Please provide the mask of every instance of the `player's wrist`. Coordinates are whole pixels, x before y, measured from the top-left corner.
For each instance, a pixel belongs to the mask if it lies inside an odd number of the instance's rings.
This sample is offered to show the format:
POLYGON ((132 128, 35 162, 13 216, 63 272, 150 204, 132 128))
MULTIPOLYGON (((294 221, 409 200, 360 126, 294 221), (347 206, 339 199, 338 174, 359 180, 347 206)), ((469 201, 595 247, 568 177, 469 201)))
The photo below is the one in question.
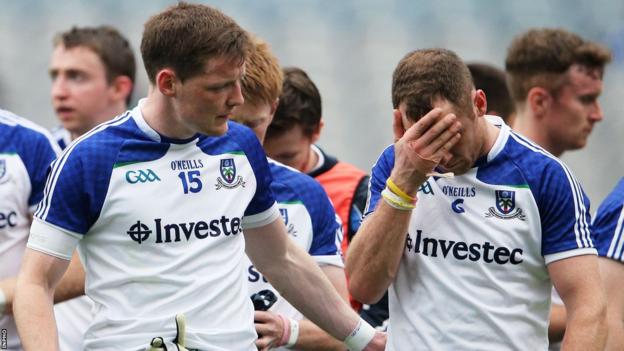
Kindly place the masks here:
POLYGON ((426 175, 422 174, 415 174, 408 172, 402 172, 398 170, 393 170, 389 178, 387 179, 386 184, 390 181, 398 188, 404 193, 411 198, 415 198, 418 190, 422 184, 426 179, 426 175))
POLYGON ((376 334, 376 330, 366 322, 360 318, 357 325, 351 333, 347 336, 343 342, 347 346, 350 351, 360 351, 364 350, 371 341, 372 341, 376 334))
POLYGON ((282 323, 283 330, 282 335, 277 346, 283 346, 287 348, 293 347, 296 343, 298 339, 299 333, 299 324, 296 320, 286 317, 281 314, 277 314, 280 319, 281 319, 282 323))

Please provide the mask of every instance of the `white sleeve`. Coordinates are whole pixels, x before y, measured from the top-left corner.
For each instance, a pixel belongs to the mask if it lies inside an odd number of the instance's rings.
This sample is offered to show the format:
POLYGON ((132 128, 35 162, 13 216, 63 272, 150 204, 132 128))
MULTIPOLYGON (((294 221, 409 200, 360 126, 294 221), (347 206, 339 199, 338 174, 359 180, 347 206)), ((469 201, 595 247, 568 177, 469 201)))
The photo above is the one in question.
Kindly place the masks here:
POLYGON ((68 231, 43 221, 35 217, 33 220, 27 245, 28 248, 62 259, 71 260, 73 252, 79 241, 83 236, 79 234, 68 231))

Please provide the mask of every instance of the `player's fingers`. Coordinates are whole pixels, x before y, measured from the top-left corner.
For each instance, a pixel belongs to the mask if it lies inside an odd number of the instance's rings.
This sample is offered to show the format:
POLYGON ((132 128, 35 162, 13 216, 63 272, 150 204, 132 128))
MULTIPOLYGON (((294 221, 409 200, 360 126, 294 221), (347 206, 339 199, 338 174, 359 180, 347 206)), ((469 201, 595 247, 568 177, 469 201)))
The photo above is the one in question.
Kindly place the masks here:
POLYGON ((447 114, 437 120, 435 124, 430 127, 419 139, 418 137, 417 143, 421 145, 424 148, 429 145, 442 134, 448 129, 452 127, 456 121, 457 117, 453 114, 447 114))
POLYGON ((272 318, 271 314, 269 312, 261 311, 254 311, 254 320, 258 322, 266 322, 271 320, 272 318))
POLYGON ((461 128, 461 122, 456 121, 445 129, 436 138, 431 140, 423 150, 422 153, 432 155, 437 153, 441 148, 445 147, 448 142, 452 140, 460 132, 461 128))
POLYGON ((409 128, 405 132, 402 138, 408 141, 415 140, 419 138, 433 126, 440 117, 442 113, 442 110, 438 108, 434 108, 409 128))
POLYGON ((265 336, 258 338, 255 342, 255 344, 259 351, 267 351, 271 348, 273 339, 272 338, 264 337, 265 336))

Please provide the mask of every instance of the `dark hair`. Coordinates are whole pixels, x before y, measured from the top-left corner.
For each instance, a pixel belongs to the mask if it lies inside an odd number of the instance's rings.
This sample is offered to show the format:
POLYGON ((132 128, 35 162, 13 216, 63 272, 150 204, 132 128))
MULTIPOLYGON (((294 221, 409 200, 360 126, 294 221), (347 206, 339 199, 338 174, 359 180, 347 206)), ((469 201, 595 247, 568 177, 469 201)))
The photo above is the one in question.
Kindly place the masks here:
POLYGON ((508 89, 506 75, 504 71, 492 65, 481 63, 468 63, 467 66, 470 71, 475 87, 484 91, 487 97, 488 111, 496 111, 507 123, 509 118, 514 113, 514 104, 508 89))
POLYGON ((394 108, 399 108, 399 104, 406 103, 406 116, 412 121, 416 121, 431 110, 434 100, 440 98, 446 99, 457 107, 463 110, 471 107, 471 93, 473 86, 472 80, 469 70, 463 62, 454 52, 444 49, 424 49, 411 52, 401 59, 393 73, 392 90, 392 100, 394 108))
POLYGON ((554 94, 565 82, 565 74, 570 67, 575 64, 597 69, 602 73, 604 67, 611 59, 610 51, 597 43, 586 41, 579 36, 563 29, 556 29, 542 28, 540 29, 532 29, 516 37, 508 48, 506 62, 506 70, 509 76, 509 85, 511 94, 515 101, 524 101, 530 89, 536 86, 542 86, 554 94))
MULTIPOLYGON (((105 68, 107 81, 110 83, 118 76, 127 76, 134 84, 136 69, 136 64, 133 51, 128 41, 121 33, 111 26, 85 27, 78 27, 74 26, 68 31, 57 34, 53 41, 55 47, 61 45, 68 49, 79 47, 86 47, 95 53, 101 60, 105 68)), ((126 103, 130 103, 131 93, 127 98, 126 103)))
POLYGON ((204 68, 206 61, 212 58, 221 56, 240 61, 241 65, 245 60, 251 47, 247 33, 232 19, 218 10, 208 6, 181 2, 150 18, 145 24, 141 46, 142 57, 150 81, 153 85, 158 71, 166 67, 171 68, 182 81, 200 73, 204 68))
POLYGON ((279 103, 272 122, 267 131, 267 138, 278 136, 290 130, 297 125, 301 126, 305 136, 311 136, 318 128, 320 124, 322 114, 321 101, 321 96, 316 86, 304 70, 296 67, 283 68, 284 79, 279 103))

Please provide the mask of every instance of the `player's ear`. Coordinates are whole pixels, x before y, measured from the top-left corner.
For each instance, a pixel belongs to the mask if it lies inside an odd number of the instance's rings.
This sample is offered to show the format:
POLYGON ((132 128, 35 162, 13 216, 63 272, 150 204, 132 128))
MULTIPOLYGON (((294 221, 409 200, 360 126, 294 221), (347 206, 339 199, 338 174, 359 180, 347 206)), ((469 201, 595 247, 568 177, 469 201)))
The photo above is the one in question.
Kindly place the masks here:
POLYGON ((175 95, 176 89, 176 83, 178 79, 174 71, 168 68, 166 68, 159 71, 156 76, 156 87, 163 95, 171 97, 175 95))
POLYGON ((541 87, 534 87, 529 90, 527 97, 527 102, 528 106, 531 110, 534 116, 539 119, 547 115, 549 110, 552 105, 553 101, 553 97, 550 92, 545 89, 541 87))
POLYGON ((473 92, 473 104, 475 112, 477 117, 480 117, 485 115, 487 111, 487 100, 486 95, 484 91, 480 89, 477 89, 477 90, 473 92))
POLYGON ((324 126, 324 122, 322 118, 321 118, 318 125, 317 126, 313 132, 311 136, 311 143, 313 144, 317 142, 320 137, 322 129, 324 126))
POLYGON ((126 101, 127 97, 131 94, 133 87, 133 82, 128 76, 122 75, 114 78, 111 84, 113 100, 117 100, 126 101))

